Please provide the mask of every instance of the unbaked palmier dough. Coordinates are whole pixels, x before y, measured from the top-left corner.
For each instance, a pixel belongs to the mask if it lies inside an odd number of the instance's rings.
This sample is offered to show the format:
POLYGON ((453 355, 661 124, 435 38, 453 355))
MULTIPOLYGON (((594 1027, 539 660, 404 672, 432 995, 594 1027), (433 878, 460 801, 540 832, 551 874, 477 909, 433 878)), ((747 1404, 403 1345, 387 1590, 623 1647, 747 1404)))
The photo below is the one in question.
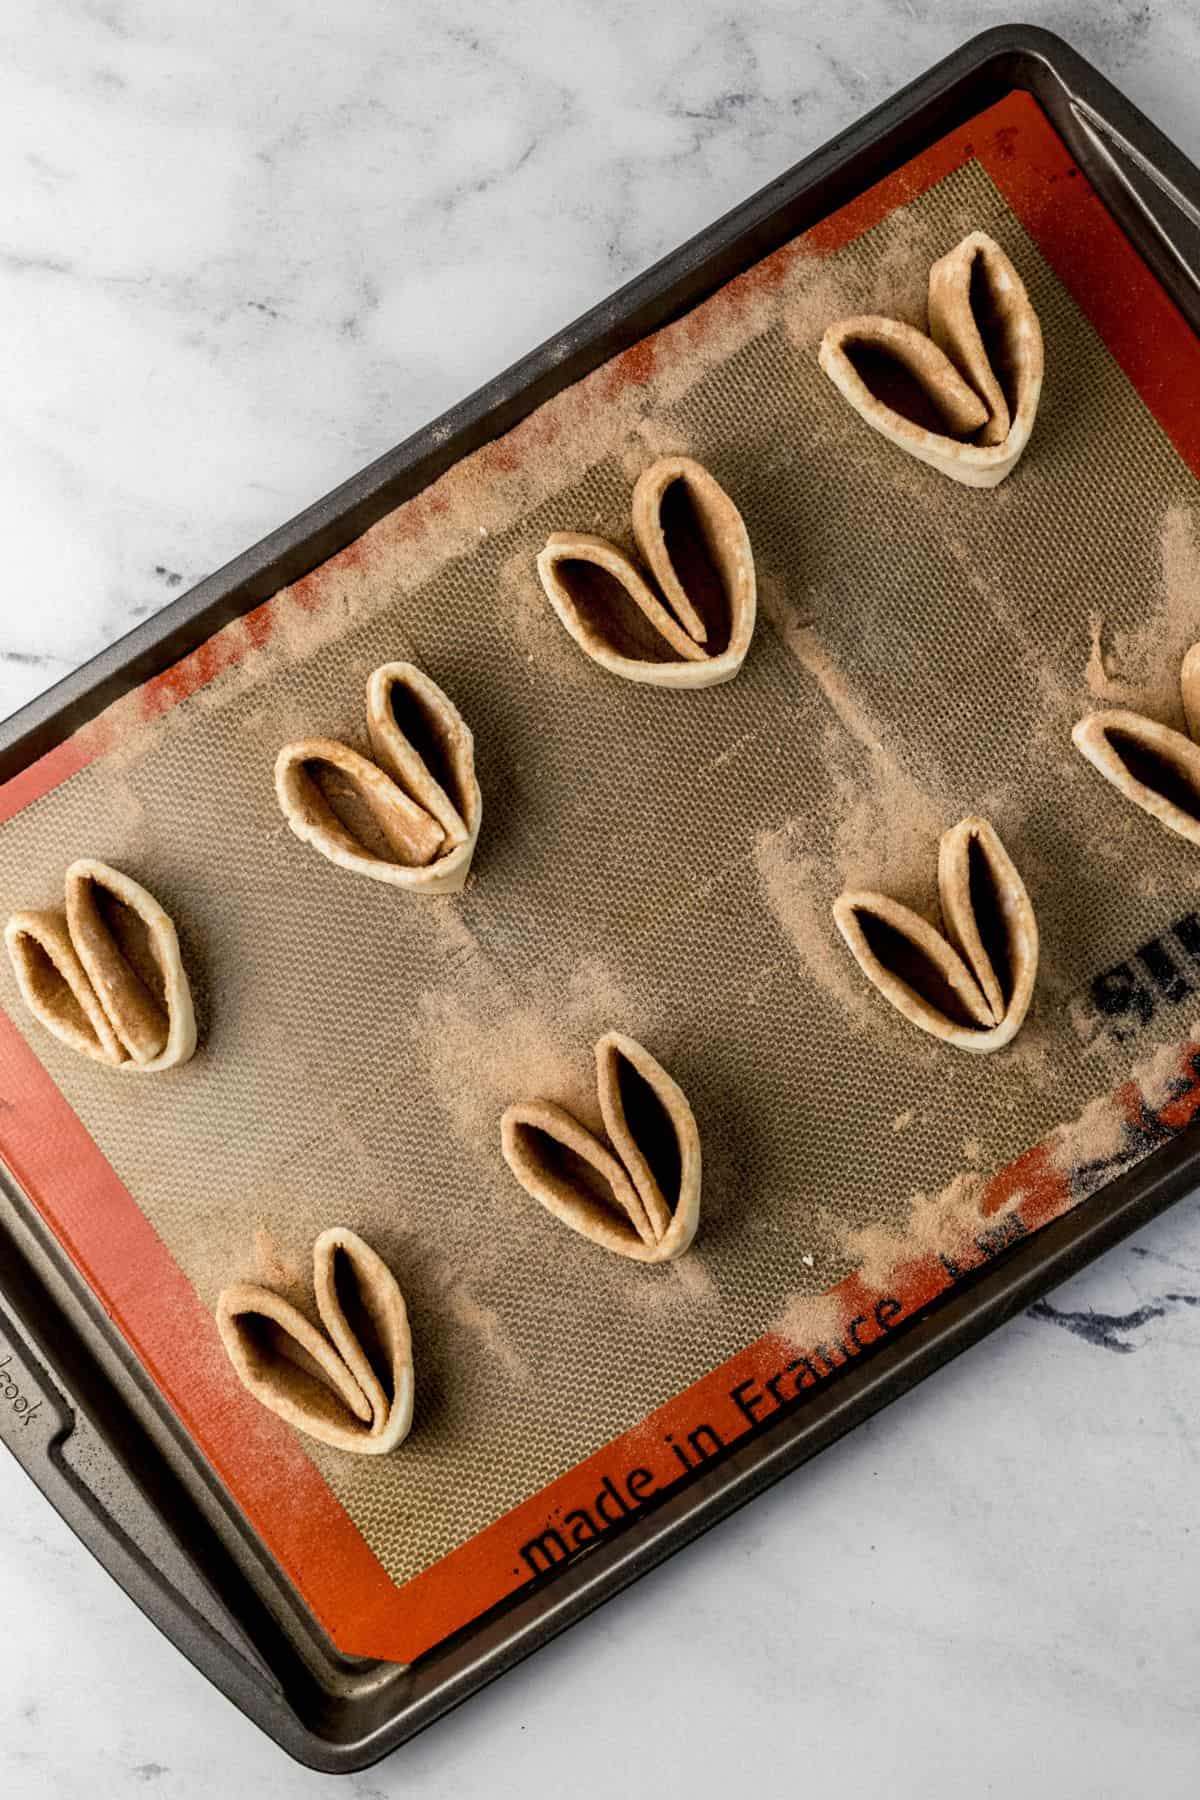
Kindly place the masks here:
POLYGON ((217 1300, 216 1318, 223 1345, 241 1382, 259 1402, 304 1433, 335 1448, 366 1455, 386 1455, 401 1443, 411 1428, 415 1385, 411 1337, 404 1299, 394 1276, 376 1252, 355 1232, 337 1226, 320 1234, 314 1246, 314 1288, 322 1331, 288 1300, 261 1285, 242 1281, 225 1287, 217 1300))
POLYGON ((826 330, 818 356, 822 369, 865 422, 892 443, 961 484, 983 488, 997 486, 1016 464, 1030 439, 1045 371, 1041 328, 1024 284, 1010 259, 989 235, 975 230, 931 267, 928 286, 928 336, 910 324, 875 315, 858 315, 834 323, 826 330))
POLYGON ((5 940, 22 998, 33 1016, 64 1044, 104 1065, 133 1072, 156 1073, 185 1063, 194 1053, 197 1039, 193 1002, 175 927, 167 912, 145 887, 115 868, 94 859, 78 859, 65 872, 65 910, 18 911, 6 921, 5 940))
POLYGON ((602 668, 631 681, 660 687, 699 688, 726 681, 737 673, 749 648, 756 617, 756 577, 749 538, 739 511, 714 477, 691 457, 675 456, 659 459, 639 476, 632 500, 632 530, 648 576, 623 549, 598 536, 571 532, 553 533, 537 560, 543 588, 562 624, 581 649, 602 668))
POLYGON ((594 1046, 598 1095, 609 1144, 605 1144, 562 1107, 542 1099, 508 1107, 500 1123, 505 1161, 524 1189, 556 1218, 600 1247, 635 1260, 660 1264, 682 1255, 690 1246, 700 1221, 701 1149, 695 1118, 682 1089, 648 1050, 627 1035, 613 1031, 594 1046))
POLYGON ((989 821, 970 816, 943 834, 939 850, 938 881, 944 933, 903 904, 875 891, 846 891, 833 903, 836 925, 869 982, 913 1025, 951 1045, 977 1054, 997 1050, 1012 1041, 1028 1013, 1036 979, 1039 939, 1034 909, 1022 878, 989 821))
POLYGON ((374 761, 335 739, 313 738, 287 744, 279 751, 275 767, 276 799, 292 832, 340 868, 425 895, 462 890, 469 871, 482 818, 482 798, 475 772, 473 736, 451 700, 430 677, 410 663, 392 662, 375 669, 367 685, 367 727, 374 761))

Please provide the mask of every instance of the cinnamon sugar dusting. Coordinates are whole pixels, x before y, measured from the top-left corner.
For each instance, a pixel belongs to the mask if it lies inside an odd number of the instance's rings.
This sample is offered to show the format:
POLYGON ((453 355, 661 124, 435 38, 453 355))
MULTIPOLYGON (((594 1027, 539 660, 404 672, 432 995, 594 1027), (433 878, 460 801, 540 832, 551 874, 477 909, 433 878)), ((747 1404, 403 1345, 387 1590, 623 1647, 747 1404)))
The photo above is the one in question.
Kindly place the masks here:
POLYGON ((810 252, 788 272, 784 322, 789 336, 797 346, 815 351, 828 326, 854 314, 879 314, 927 329, 928 270, 933 262, 978 222, 967 209, 959 209, 955 223, 934 225, 907 205, 887 215, 858 240, 859 247, 870 252, 869 269, 854 266, 856 259, 827 260, 810 252))
POLYGON ((836 934, 830 910, 836 891, 825 859, 807 849, 794 822, 778 830, 759 833, 754 842, 755 866, 770 910, 809 973, 824 994, 834 1001, 848 1023, 860 1033, 873 1034, 878 1031, 879 1013, 868 985, 857 978, 857 971, 836 934))
POLYGON ((873 717, 830 651, 821 641, 814 625, 798 614, 789 600, 783 582, 768 573, 760 578, 759 595, 764 611, 790 651, 818 684, 825 699, 848 734, 868 751, 879 751, 882 743, 882 727, 873 717))
MULTIPOLYGON (((940 1191, 914 1194, 907 1220, 899 1231, 883 1225, 858 1229, 839 1226, 842 1250, 857 1266, 864 1282, 876 1291, 885 1287, 897 1268, 930 1255, 959 1256, 969 1253, 979 1234, 1021 1203, 1020 1189, 1009 1195, 1001 1206, 983 1211, 992 1176, 976 1168, 960 1170, 940 1191)), ((1068 1175, 1077 1170, 1101 1169, 1128 1153, 1130 1120, 1126 1089, 1094 1098, 1077 1117, 1054 1128, 1044 1141, 1050 1167, 1068 1175)), ((1133 1066, 1129 1084, 1153 1111, 1172 1099, 1184 1074, 1184 1053, 1179 1042, 1159 1047, 1133 1066)), ((964 1154, 976 1161, 981 1151, 977 1140, 964 1143, 964 1154)), ((1200 1019, 1188 1027, 1188 1041, 1200 1041, 1200 1019)))
POLYGON ((836 1289, 827 1293, 814 1295, 796 1294, 789 1296, 782 1311, 771 1323, 770 1330, 798 1349, 807 1350, 837 1339, 844 1325, 843 1306, 836 1296, 836 1289))
MULTIPOLYGON (((842 762, 842 740, 832 731, 824 746, 839 815, 831 855, 807 844, 802 823, 796 819, 777 830, 759 833, 754 844, 755 865, 771 911, 818 985, 838 1006, 852 1027, 877 1036, 882 1026, 877 997, 859 975, 832 922, 831 905, 839 892, 854 888, 880 890, 937 919, 936 878, 938 842, 947 821, 944 808, 883 749, 874 752, 866 772, 854 772, 842 762)), ((909 1031, 902 1038, 908 1055, 928 1058, 932 1048, 909 1031)))
POLYGON ((1125 682, 1114 674, 1105 644, 1106 632, 1104 617, 1100 612, 1094 611, 1088 614, 1089 634, 1089 655, 1085 670, 1085 679, 1089 692, 1103 707, 1126 707, 1135 703, 1142 697, 1138 685, 1125 682))
POLYGON ((951 822, 945 797, 939 797, 932 785, 916 781, 893 755, 881 750, 872 757, 868 769, 853 782, 852 795, 837 826, 834 848, 839 888, 875 888, 935 918, 938 845, 942 833, 951 822))
POLYGON ((533 1379, 529 1367, 510 1337, 498 1311, 479 1302, 460 1281, 450 1288, 446 1295, 446 1310, 456 1322, 475 1337, 484 1351, 502 1365, 510 1378, 519 1385, 525 1386, 533 1379))
POLYGON ((534 557, 523 549, 505 560, 499 571, 494 595, 498 626, 538 683, 552 680, 571 685, 588 680, 592 672, 586 656, 577 648, 558 619, 542 587, 534 557))
MULTIPOLYGON (((1160 1046, 1134 1067, 1131 1077, 1137 1084, 1145 1105, 1152 1110, 1160 1109, 1171 1100, 1182 1078, 1184 1058, 1180 1043, 1175 1042, 1160 1046)), ((1200 1019, 1193 1018, 1181 1033, 1182 1038, 1189 1044, 1200 1042, 1200 1019)))
MULTIPOLYGON (((917 780, 878 735, 878 729, 840 675, 832 659, 809 633, 801 647, 840 721, 824 734, 822 753, 833 798, 829 810, 836 821, 831 849, 809 839, 807 822, 796 818, 776 830, 760 832, 754 842, 755 866, 771 911, 820 988, 835 1002, 852 1027, 878 1036, 882 1020, 876 997, 861 977, 832 924, 832 905, 839 892, 856 888, 883 891, 933 918, 938 918, 936 886, 938 842, 948 822, 946 802, 932 776, 917 780)), ((910 1031, 904 1035, 905 1051, 920 1060, 932 1050, 910 1031)))
POLYGON ((1119 1152, 1125 1137, 1126 1125, 1124 1112, 1116 1095, 1106 1094, 1098 1097, 1087 1105, 1078 1120, 1057 1127, 1049 1139, 1051 1162, 1055 1168, 1068 1172, 1084 1163, 1115 1157, 1119 1152))
POLYGON ((1160 722, 1182 729, 1184 722, 1179 687, 1179 669, 1184 654, 1200 637, 1200 518, 1194 510, 1178 504, 1167 509, 1162 522, 1159 547, 1160 583, 1143 620, 1135 629, 1108 631, 1103 615, 1095 611, 1089 618, 1091 641, 1085 677, 1091 695, 1105 706, 1127 706, 1143 712, 1160 722))
POLYGON ((498 1154, 500 1113, 513 1101, 540 1099, 557 1102, 598 1135, 603 1133, 597 1098, 592 1045, 611 1028, 630 1029, 636 1037, 648 1031, 644 1011, 639 1016, 612 973, 595 959, 586 959, 573 970, 564 993, 557 988, 544 998, 515 992, 483 955, 457 963, 450 986, 430 988, 418 996, 407 1026, 415 1049, 425 1064, 454 1134, 494 1161, 498 1154))
POLYGON ((694 448, 688 437, 678 429, 657 418, 649 417, 639 420, 628 441, 620 449, 620 459, 622 470, 632 486, 648 466, 659 458, 680 455, 694 455, 694 448))
POLYGON ((259 1282, 291 1298, 305 1289, 305 1279, 298 1267, 291 1261, 268 1229, 261 1225, 254 1230, 253 1247, 256 1276, 259 1282))
POLYGON ((978 1233, 994 1220, 995 1214, 985 1219, 982 1204, 987 1187, 987 1176, 975 1169, 960 1172, 938 1191, 914 1193, 906 1225, 899 1231, 884 1225, 842 1229, 845 1254, 859 1266, 860 1275, 867 1286, 877 1291, 886 1288, 896 1268, 928 1256, 966 1254, 978 1233))

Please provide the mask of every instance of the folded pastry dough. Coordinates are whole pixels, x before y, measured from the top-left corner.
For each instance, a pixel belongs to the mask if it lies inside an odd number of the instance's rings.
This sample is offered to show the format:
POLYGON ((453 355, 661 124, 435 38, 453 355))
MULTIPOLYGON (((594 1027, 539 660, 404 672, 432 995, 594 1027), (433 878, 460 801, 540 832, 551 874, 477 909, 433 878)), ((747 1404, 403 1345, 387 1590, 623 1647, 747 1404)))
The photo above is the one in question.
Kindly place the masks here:
POLYGON ((100 861, 82 858, 68 868, 65 879, 65 910, 19 911, 8 919, 4 937, 22 997, 30 1012, 64 1044, 108 1066, 139 1072, 158 1072, 188 1061, 196 1047, 196 1029, 192 999, 174 925, 157 900, 135 880, 100 861))
POLYGON ((314 1284, 318 1311, 325 1331, 318 1329, 298 1308, 266 1287, 246 1282, 231 1284, 220 1293, 215 1314, 222 1341, 242 1384, 264 1405, 303 1432, 333 1447, 362 1454, 383 1455, 397 1447, 409 1432, 413 1414, 414 1376, 411 1338, 404 1298, 394 1277, 380 1257, 361 1237, 344 1227, 325 1230, 314 1244, 314 1284))
POLYGON ((658 1263, 677 1258, 689 1248, 700 1220, 701 1154, 697 1125, 683 1090, 644 1047, 622 1033, 608 1032, 595 1046, 598 1097, 611 1149, 561 1107, 547 1100, 515 1104, 506 1109, 501 1122, 502 1150, 507 1164, 525 1190, 561 1222, 604 1248, 635 1260, 658 1263))
POLYGON ((965 485, 987 488, 997 485, 1015 466, 1031 435, 1043 383, 1044 354, 1040 325, 1020 276, 1003 250, 987 234, 976 230, 931 267, 928 288, 928 337, 909 324, 870 314, 845 319, 828 327, 819 352, 820 365, 842 394, 872 428, 915 457, 965 485))
POLYGON ((683 455, 660 459, 640 475, 633 494, 632 519, 635 540, 652 582, 625 552, 602 537, 566 532, 552 534, 536 562, 542 585, 563 626, 586 654, 604 668, 634 682, 674 688, 706 687, 730 679, 741 666, 753 634, 756 612, 756 584, 753 557, 744 522, 729 496, 700 464, 683 455))
POLYGON ((983 818, 969 816, 943 835, 939 849, 938 884, 945 934, 901 903, 871 891, 844 891, 833 904, 834 921, 862 970, 879 992, 910 1022, 946 1043, 975 1053, 993 1051, 1012 1041, 1028 1013, 1036 978, 1039 943, 1036 920, 1026 887, 994 828, 983 818))
POLYGON ((367 685, 367 724, 374 762, 337 740, 316 738, 290 743, 280 750, 274 767, 278 803, 293 833, 339 866, 380 881, 426 893, 459 891, 466 881, 481 823, 482 799, 474 767, 473 737, 454 704, 427 675, 410 663, 393 662, 374 670, 367 685))
POLYGON ((1200 735, 1200 646, 1194 644, 1183 659, 1180 678, 1181 695, 1190 737, 1130 709, 1097 710, 1078 721, 1071 732, 1074 745, 1112 786, 1170 830, 1194 844, 1200 844, 1200 745, 1195 741, 1200 735))

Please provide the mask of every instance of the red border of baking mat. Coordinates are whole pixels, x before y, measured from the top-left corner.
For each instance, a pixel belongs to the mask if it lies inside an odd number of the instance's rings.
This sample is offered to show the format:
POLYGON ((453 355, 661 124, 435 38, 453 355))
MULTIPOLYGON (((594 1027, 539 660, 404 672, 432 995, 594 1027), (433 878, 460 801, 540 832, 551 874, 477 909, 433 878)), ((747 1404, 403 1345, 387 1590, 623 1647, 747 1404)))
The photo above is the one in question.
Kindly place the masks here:
MULTIPOLYGON (((804 1353, 774 1335, 762 1338, 400 1588, 390 1578, 289 1429, 245 1394, 222 1356, 196 1355, 197 1342, 216 1343, 215 1325, 182 1272, 18 1031, 0 1012, 0 1152, 297 1589, 342 1651, 409 1662, 628 1518, 877 1342, 957 1280, 964 1267, 939 1256, 922 1256, 894 1272, 892 1288, 879 1293, 852 1275, 828 1296, 839 1331, 804 1353)), ((1031 97, 1014 92, 728 286, 775 284, 798 256, 831 253, 971 159, 977 158, 1110 349, 1185 461, 1200 476, 1200 343, 1108 213, 1031 97)), ((983 1213, 998 1215, 971 1251, 974 1266, 1070 1208, 1111 1173, 1119 1160, 1085 1181, 1061 1171, 1044 1143, 995 1176, 987 1189, 983 1213)), ((154 716, 197 690, 272 632, 272 601, 143 686, 142 710, 154 716)), ((0 787, 1 822, 103 754, 117 728, 101 718, 0 787)), ((1133 1145, 1175 1134, 1200 1110, 1200 1050, 1188 1047, 1171 1098, 1151 1116, 1132 1081, 1119 1096, 1133 1145)), ((615 359, 614 382, 645 383, 655 364, 653 337, 615 359)), ((408 507, 414 532, 422 530, 420 495, 408 507)))

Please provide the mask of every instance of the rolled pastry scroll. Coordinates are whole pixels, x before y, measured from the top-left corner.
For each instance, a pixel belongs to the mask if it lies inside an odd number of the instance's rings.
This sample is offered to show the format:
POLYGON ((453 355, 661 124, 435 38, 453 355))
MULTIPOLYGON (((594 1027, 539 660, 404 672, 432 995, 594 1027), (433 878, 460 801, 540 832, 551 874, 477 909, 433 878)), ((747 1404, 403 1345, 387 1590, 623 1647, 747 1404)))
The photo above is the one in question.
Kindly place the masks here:
POLYGON ((682 1089, 645 1048, 624 1034, 610 1031, 595 1046, 598 1097, 609 1145, 603 1143, 561 1106, 541 1100, 511 1105, 502 1117, 502 1149, 507 1164, 524 1189, 555 1217, 599 1246, 638 1261, 658 1263, 674 1259, 688 1250, 700 1221, 701 1153, 696 1121, 682 1089))
POLYGON ((818 355, 821 367, 864 420, 889 441, 958 482, 985 489, 999 484, 1017 463, 1028 442, 1037 412, 1044 371, 1044 351, 1040 325, 1020 276, 1003 250, 987 234, 976 230, 931 267, 928 288, 928 336, 909 324, 870 314, 847 318, 828 327, 818 355))
POLYGON ((587 656, 612 673, 642 684, 676 688, 706 687, 730 679, 741 666, 753 634, 756 612, 756 584, 753 557, 744 522, 729 496, 701 464, 681 455, 658 460, 638 478, 631 505, 634 536, 649 578, 623 550, 602 538, 568 531, 552 535, 537 560, 544 590, 563 626, 587 656))
POLYGON ((107 1066, 138 1072, 158 1072, 186 1062, 196 1049, 196 1028, 191 993, 173 921, 154 897, 135 880, 100 861, 82 858, 68 868, 65 879, 65 910, 19 911, 7 920, 5 940, 22 998, 33 1016, 67 1046, 107 1066))
POLYGON ((912 1024, 952 1046, 978 1053, 994 1051, 1013 1040, 1028 1011, 1036 981, 1039 941, 1034 910, 1023 881, 993 827, 983 818, 968 817, 944 834, 939 848, 938 883, 945 934, 901 903, 873 891, 850 891, 838 896, 833 909, 836 925, 867 979, 912 1024))
POLYGON ((411 1338, 404 1299, 394 1276, 376 1252, 356 1233, 340 1226, 323 1232, 314 1245, 314 1286, 323 1332, 285 1298, 258 1284, 242 1282, 225 1287, 218 1299, 216 1313, 219 1334, 240 1381, 257 1400, 296 1428, 333 1447, 362 1454, 383 1455, 398 1447, 410 1430, 413 1412, 414 1376, 411 1338))

